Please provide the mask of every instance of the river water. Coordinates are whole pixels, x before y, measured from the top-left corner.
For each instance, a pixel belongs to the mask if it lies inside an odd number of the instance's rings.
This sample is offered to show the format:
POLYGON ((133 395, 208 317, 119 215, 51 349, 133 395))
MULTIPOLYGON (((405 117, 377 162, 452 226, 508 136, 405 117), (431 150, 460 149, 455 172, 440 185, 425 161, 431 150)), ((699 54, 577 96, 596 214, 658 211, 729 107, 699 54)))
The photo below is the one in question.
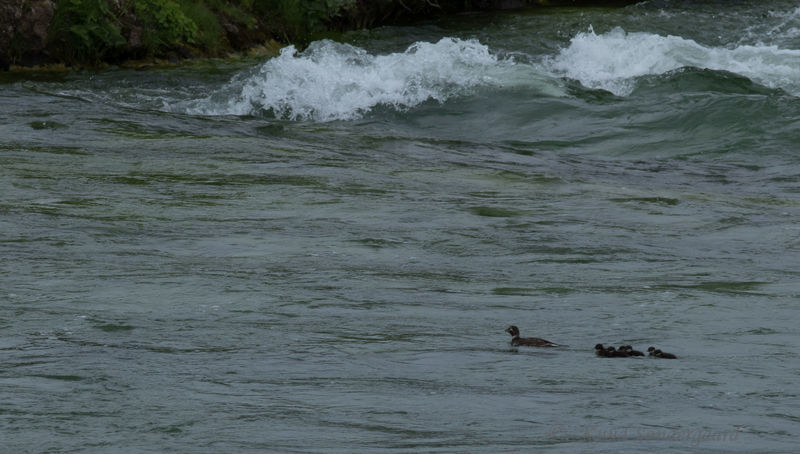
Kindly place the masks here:
POLYGON ((162 70, 0 74, 0 452, 207 453, 548 452, 795 452, 800 430, 798 315, 800 299, 800 11, 794 1, 759 2, 651 1, 620 9, 551 9, 457 16, 421 24, 349 33, 268 59, 206 61, 162 70), (679 359, 595 357, 594 344, 658 346, 679 359), (517 324, 524 336, 540 336, 563 345, 552 349, 512 348, 505 327, 517 324))

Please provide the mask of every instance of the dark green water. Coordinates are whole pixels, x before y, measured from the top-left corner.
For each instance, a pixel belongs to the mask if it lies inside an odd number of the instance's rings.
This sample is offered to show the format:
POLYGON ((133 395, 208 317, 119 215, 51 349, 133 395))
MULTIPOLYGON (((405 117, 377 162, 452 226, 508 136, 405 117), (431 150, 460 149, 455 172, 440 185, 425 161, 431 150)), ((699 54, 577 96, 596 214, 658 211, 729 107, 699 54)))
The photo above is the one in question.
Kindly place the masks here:
POLYGON ((173 69, 0 77, 0 451, 41 453, 430 452, 795 452, 800 429, 798 312, 800 308, 800 11, 794 2, 660 2, 617 10, 573 9, 463 16, 418 26, 353 33, 266 61, 210 62, 173 69), (597 358, 592 347, 597 343, 661 347, 679 360, 597 358), (504 329, 509 325, 564 345, 554 349, 511 348, 504 329))

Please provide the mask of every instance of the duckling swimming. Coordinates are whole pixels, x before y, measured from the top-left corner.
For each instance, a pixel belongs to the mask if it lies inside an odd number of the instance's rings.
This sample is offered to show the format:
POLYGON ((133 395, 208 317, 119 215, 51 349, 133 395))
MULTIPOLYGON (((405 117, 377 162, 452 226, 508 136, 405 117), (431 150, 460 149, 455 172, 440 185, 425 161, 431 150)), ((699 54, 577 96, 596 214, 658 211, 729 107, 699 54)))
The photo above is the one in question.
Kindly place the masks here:
POLYGON ((597 356, 604 357, 608 357, 608 353, 606 349, 603 345, 604 344, 599 344, 599 343, 595 345, 595 352, 597 356))
POLYGON ((553 347, 560 345, 549 341, 544 339, 532 337, 528 338, 521 338, 520 333, 518 327, 513 325, 508 327, 505 331, 509 333, 512 337, 511 344, 513 346, 524 346, 547 347, 553 347))
POLYGON ((618 350, 624 351, 630 356, 645 356, 643 352, 632 349, 634 348, 630 345, 622 345, 624 346, 620 346, 618 350))
POLYGON ((615 349, 613 346, 605 347, 601 344, 596 344, 595 348, 595 352, 597 356, 606 357, 628 357, 630 356, 628 352, 621 349, 619 350, 615 349))
POLYGON ((651 346, 648 348, 649 356, 654 356, 659 358, 670 359, 677 359, 676 355, 670 353, 664 352, 659 349, 655 349, 655 347, 651 346))
POLYGON ((609 357, 628 357, 630 356, 627 352, 623 350, 618 350, 614 348, 616 347, 611 346, 607 348, 607 352, 609 357))

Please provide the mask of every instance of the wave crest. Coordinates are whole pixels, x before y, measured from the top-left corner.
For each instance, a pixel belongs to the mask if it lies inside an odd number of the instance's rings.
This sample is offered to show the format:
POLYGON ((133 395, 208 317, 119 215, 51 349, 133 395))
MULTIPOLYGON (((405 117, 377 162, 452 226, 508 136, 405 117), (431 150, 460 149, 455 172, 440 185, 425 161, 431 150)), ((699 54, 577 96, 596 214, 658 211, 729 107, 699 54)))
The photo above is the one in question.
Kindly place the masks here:
POLYGON ((774 45, 743 45, 732 48, 706 47, 692 40, 674 36, 664 36, 641 32, 629 33, 618 27, 599 36, 592 30, 578 34, 571 40, 570 45, 553 57, 547 59, 546 64, 554 74, 578 80, 586 87, 604 89, 621 96, 630 94, 635 89, 637 77, 662 74, 684 67, 729 71, 749 78, 767 87, 783 89, 795 95, 800 94, 800 51, 780 48, 774 45))
POLYGON ((311 119, 316 121, 347 120, 360 117, 378 105, 388 105, 402 111, 430 100, 442 102, 475 87, 497 83, 492 73, 498 65, 514 65, 512 60, 500 60, 489 52, 489 48, 475 40, 444 38, 435 43, 417 42, 404 52, 375 56, 360 48, 327 40, 312 43, 304 52, 300 53, 292 45, 282 49, 279 56, 269 60, 248 74, 235 77, 226 87, 209 97, 194 102, 187 110, 189 114, 216 115, 255 115, 268 111, 280 118, 295 120, 311 119))

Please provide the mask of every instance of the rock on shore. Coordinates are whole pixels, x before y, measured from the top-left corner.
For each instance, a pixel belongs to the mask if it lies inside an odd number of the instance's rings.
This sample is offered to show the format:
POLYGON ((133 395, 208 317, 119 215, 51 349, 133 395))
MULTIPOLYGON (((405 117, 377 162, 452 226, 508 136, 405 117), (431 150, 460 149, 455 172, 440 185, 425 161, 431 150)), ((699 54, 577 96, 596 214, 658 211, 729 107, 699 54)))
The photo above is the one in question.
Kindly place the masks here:
POLYGON ((17 54, 20 60, 29 64, 34 64, 45 61, 49 58, 46 52, 48 29, 54 18, 56 7, 54 0, 4 0, 0 5, 0 70, 7 70, 11 60, 12 53, 17 54))

